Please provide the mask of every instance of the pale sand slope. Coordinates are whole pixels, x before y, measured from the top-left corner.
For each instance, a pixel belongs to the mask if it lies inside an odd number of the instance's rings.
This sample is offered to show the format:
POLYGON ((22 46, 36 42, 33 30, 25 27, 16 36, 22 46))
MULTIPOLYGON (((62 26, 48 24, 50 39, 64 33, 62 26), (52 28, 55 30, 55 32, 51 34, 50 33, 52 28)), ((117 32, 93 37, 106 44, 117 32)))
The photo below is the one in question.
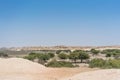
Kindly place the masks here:
POLYGON ((0 58, 0 80, 33 80, 34 78, 33 79, 34 76, 30 76, 34 74, 35 75, 35 74, 39 74, 48 70, 42 65, 35 63, 31 62, 31 61, 19 58, 14 58, 4 59, 0 58))
POLYGON ((86 67, 76 68, 47 68, 42 65, 41 65, 37 63, 31 62, 31 61, 19 58, 14 58, 4 59, 0 58, 0 80, 57 80, 62 78, 66 78, 72 76, 73 76, 79 73, 93 70, 97 70, 95 69, 91 69, 86 67))
POLYGON ((120 80, 120 70, 118 69, 108 69, 104 70, 100 70, 87 72, 81 73, 69 78, 63 79, 64 80, 120 80))
POLYGON ((46 69, 46 67, 44 67, 44 66, 37 63, 34 63, 28 60, 27 60, 20 58, 12 58, 6 59, 0 58, 0 72, 28 72, 26 71, 30 72, 34 72, 38 71, 39 72, 47 70, 46 69))

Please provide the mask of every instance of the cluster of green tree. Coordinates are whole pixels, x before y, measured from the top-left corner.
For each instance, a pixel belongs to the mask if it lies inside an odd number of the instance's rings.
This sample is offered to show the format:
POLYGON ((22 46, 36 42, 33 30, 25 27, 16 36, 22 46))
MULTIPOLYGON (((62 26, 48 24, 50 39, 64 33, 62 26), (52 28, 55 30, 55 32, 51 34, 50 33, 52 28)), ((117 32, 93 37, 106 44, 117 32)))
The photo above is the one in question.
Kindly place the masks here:
POLYGON ((62 61, 58 61, 54 60, 50 62, 45 66, 50 67, 76 67, 70 62, 62 61))
POLYGON ((61 59, 69 59, 75 62, 76 64, 77 60, 81 60, 81 64, 83 61, 84 60, 89 59, 90 55, 89 57, 89 54, 84 51, 80 50, 76 50, 76 51, 71 52, 73 53, 68 54, 62 53, 58 54, 58 57, 61 59))
POLYGON ((90 61, 89 66, 92 68, 120 68, 120 59, 111 59, 107 60, 99 59, 94 59, 90 61))
POLYGON ((71 50, 58 50, 57 49, 56 54, 64 53, 62 52, 67 53, 71 53, 71 50))
POLYGON ((74 63, 78 62, 79 60, 82 64, 83 60, 85 60, 89 59, 89 54, 84 51, 80 50, 75 50, 77 51, 74 51, 68 54, 66 53, 60 53, 55 56, 55 54, 53 53, 30 53, 29 55, 24 57, 26 59, 33 61, 37 59, 39 61, 37 62, 43 64, 47 63, 48 68, 49 66, 54 67, 74 67, 72 63, 70 61, 72 61, 74 63), (59 59, 55 60, 49 61, 51 58, 56 57, 56 56, 61 59, 65 59, 63 60, 68 59, 70 60, 68 61, 70 62, 62 61, 56 61, 59 59))
POLYGON ((100 52, 99 50, 91 49, 90 51, 93 55, 94 56, 99 54, 97 53, 101 53, 100 52))
POLYGON ((112 57, 112 56, 116 59, 118 59, 120 56, 120 50, 118 49, 107 49, 105 50, 104 50, 100 53, 105 54, 106 54, 106 57, 112 57))
POLYGON ((49 59, 54 57, 55 55, 52 53, 44 53, 46 54, 40 53, 30 53, 29 55, 24 57, 26 59, 33 61, 36 59, 38 59, 38 62, 42 64, 45 64, 43 63, 47 62, 48 59, 49 61, 49 59))
POLYGON ((89 50, 91 51, 76 50, 72 52, 68 50, 60 50, 56 51, 56 55, 55 53, 31 53, 27 56, 23 57, 26 59, 33 61, 37 59, 38 63, 44 64, 45 65, 49 67, 73 67, 73 63, 82 63, 84 62, 89 64, 91 68, 92 67, 107 68, 119 68, 120 59, 119 61, 120 54, 120 50, 116 49, 108 49, 101 51, 93 49, 89 50), (91 58, 90 60, 91 56, 95 56, 99 54, 101 54, 105 55, 104 57, 112 57, 110 61, 110 58, 108 61, 108 58, 99 59, 95 59, 91 60, 91 58), (52 60, 55 59, 57 60, 52 60), (105 59, 106 60, 102 60, 104 59, 105 59), (93 55, 90 55, 91 54, 93 55))
POLYGON ((8 57, 8 54, 1 52, 0 53, 0 57, 4 57, 4 58, 8 57))

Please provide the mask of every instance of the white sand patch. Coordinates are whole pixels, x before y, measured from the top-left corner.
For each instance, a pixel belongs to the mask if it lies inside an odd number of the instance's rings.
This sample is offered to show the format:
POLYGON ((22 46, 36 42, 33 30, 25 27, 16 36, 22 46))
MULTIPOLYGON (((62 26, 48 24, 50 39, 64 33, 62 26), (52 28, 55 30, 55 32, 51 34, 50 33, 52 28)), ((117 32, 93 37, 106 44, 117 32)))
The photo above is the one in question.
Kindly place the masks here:
POLYGON ((93 71, 81 73, 69 78, 63 79, 64 80, 120 80, 120 69, 106 69, 108 70, 103 70, 93 71))

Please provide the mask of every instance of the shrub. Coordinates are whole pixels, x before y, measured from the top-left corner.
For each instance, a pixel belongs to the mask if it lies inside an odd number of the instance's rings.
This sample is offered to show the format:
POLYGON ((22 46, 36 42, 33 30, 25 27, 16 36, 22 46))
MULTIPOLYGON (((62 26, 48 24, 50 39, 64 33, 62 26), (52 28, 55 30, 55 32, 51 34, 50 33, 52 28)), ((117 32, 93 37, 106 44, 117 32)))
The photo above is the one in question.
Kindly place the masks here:
POLYGON ((59 55, 58 53, 58 57, 61 59, 67 59, 68 57, 68 55, 64 53, 60 53, 59 55))
POLYGON ((91 68, 98 67, 100 68, 104 66, 105 64, 105 60, 101 59, 94 59, 90 61, 89 65, 91 68))
POLYGON ((117 53, 118 54, 120 54, 120 50, 118 49, 107 49, 105 50, 104 50, 100 53, 104 54, 111 53, 113 55, 117 53))
POLYGON ((106 53, 106 57, 111 57, 113 55, 110 53, 106 53))
POLYGON ((120 68, 120 60, 114 60, 116 59, 112 60, 108 60, 106 63, 107 67, 106 65, 105 68, 120 68))
POLYGON ((23 57, 25 59, 27 59, 32 61, 37 57, 34 55, 31 55, 23 57))
POLYGON ((108 60, 98 59, 94 59, 90 61, 92 62, 89 63, 89 65, 91 68, 97 67, 100 68, 108 68, 106 69, 113 68, 120 68, 120 60, 116 59, 110 60, 112 59, 108 60))
POLYGON ((77 50, 75 51, 71 53, 70 52, 69 59, 70 59, 74 61, 76 63, 78 59, 80 59, 82 64, 83 60, 89 59, 90 55, 89 57, 89 53, 88 55, 87 52, 81 50, 77 50))
POLYGON ((55 60, 50 62, 45 66, 50 67, 74 67, 74 65, 72 63, 63 61, 57 61, 55 60))
POLYGON ((97 55, 100 51, 98 50, 92 49, 90 50, 93 55, 97 55))
POLYGON ((36 53, 30 53, 29 55, 24 57, 24 59, 27 59, 33 61, 35 59, 36 59, 37 56, 36 53))
POLYGON ((37 54, 37 58, 39 59, 39 63, 43 62, 44 61, 45 62, 50 59, 50 55, 46 54, 37 54))
POLYGON ((30 55, 36 55, 36 53, 32 53, 34 52, 30 53, 28 54, 30 55))
POLYGON ((24 57, 25 59, 32 60, 32 61, 36 59, 40 60, 37 62, 41 63, 45 62, 50 59, 50 58, 54 56, 53 54, 49 53, 50 54, 44 53, 46 54, 40 53, 30 53, 29 55, 24 57))
POLYGON ((114 53, 113 56, 115 59, 120 59, 120 53, 114 53))
POLYGON ((57 50, 56 53, 57 54, 61 53, 62 50, 57 50))
POLYGON ((56 55, 53 53, 49 53, 47 54, 51 57, 49 58, 52 58, 56 55))
POLYGON ((1 52, 0 53, 0 57, 8 57, 8 54, 1 52))

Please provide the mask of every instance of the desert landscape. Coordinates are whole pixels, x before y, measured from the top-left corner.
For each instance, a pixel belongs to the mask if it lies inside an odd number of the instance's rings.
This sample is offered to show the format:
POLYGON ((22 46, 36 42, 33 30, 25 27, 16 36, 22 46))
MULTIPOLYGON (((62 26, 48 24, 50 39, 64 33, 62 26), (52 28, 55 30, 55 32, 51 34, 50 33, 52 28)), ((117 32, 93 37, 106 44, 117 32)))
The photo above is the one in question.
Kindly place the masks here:
POLYGON ((19 58, 12 58, 6 59, 0 58, 0 80, 119 80, 120 78, 120 70, 118 69, 100 69, 94 68, 94 69, 86 67, 72 68, 48 68, 44 66, 37 63, 32 62, 28 60, 19 58))
POLYGON ((0 80, 120 80, 120 0, 0 0, 0 80))
MULTIPOLYGON (((11 49, 5 49, 1 48, 0 57, 0 80, 119 80, 120 78, 119 61, 119 49, 114 49, 117 48, 113 46, 113 49, 112 49, 108 47, 108 49, 105 48, 104 50, 98 49, 93 49, 93 47, 90 47, 89 52, 88 50, 84 48, 83 50, 81 49, 73 51, 73 49, 71 50, 66 50, 63 48, 65 50, 52 50, 51 52, 51 48, 46 50, 37 50, 37 53, 35 48, 29 51, 27 50, 22 50, 16 51, 16 47, 14 50, 10 48, 11 49), (90 56, 86 58, 83 58, 83 62, 80 61, 79 58, 73 57, 75 55, 80 54, 78 55, 79 57, 81 53, 86 54, 90 56), (106 65, 110 63, 114 64, 112 65, 106 65), (71 54, 73 58, 68 57, 70 56, 71 54), (108 55, 109 52, 112 55, 108 55), (66 55, 70 55, 68 56, 66 58, 66 55), (51 57, 47 57, 51 55, 51 57), (54 53, 49 53, 52 52, 54 53), (113 60, 108 60, 111 59, 113 60), (73 61, 76 60, 75 62, 73 61), (90 62, 85 62, 88 61, 90 62), (114 55, 115 53, 116 55, 114 55), (117 55, 117 57, 115 56, 117 55), (55 62, 54 60, 55 58, 55 62), (51 64, 52 63, 54 64, 51 64), (105 63, 107 64, 104 64, 105 63), (60 65, 61 64, 63 65, 60 65)), ((85 56, 87 55, 82 55, 85 56)))
POLYGON ((70 77, 83 72, 98 70, 99 69, 92 69, 84 67, 80 68, 48 68, 44 66, 37 63, 32 62, 24 59, 18 58, 11 58, 7 59, 0 59, 0 80, 60 80, 65 78, 70 77))

